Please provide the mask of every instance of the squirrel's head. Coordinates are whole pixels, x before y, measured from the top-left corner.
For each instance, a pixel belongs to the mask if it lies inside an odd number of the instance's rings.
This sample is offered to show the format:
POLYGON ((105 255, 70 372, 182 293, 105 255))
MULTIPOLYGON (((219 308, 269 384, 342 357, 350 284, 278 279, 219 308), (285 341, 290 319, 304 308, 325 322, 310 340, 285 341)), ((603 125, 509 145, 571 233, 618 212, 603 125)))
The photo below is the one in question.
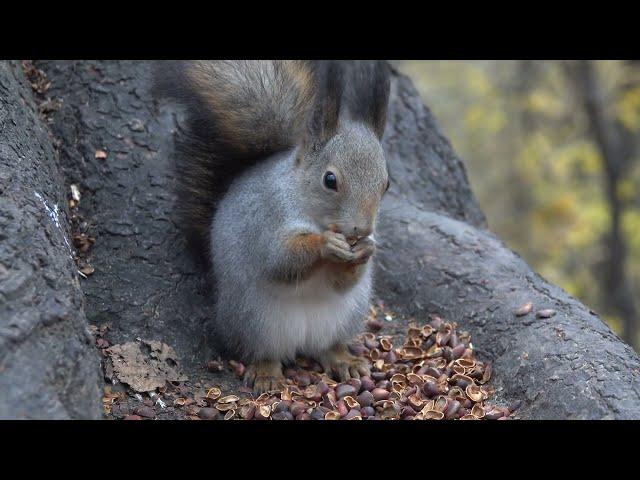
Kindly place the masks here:
POLYGON ((377 135, 365 125, 355 123, 342 128, 319 149, 312 149, 303 156, 298 165, 300 192, 305 198, 304 204, 307 214, 323 229, 333 229, 344 234, 348 238, 357 238, 369 236, 374 230, 379 204, 389 185, 389 178, 383 150, 377 135))
POLYGON ((297 168, 302 195, 309 200, 304 202, 308 214, 322 229, 335 229, 349 238, 368 237, 373 231, 380 201, 389 186, 389 177, 382 147, 380 142, 384 131, 389 95, 389 76, 388 65, 382 61, 330 61, 318 64, 317 75, 318 89, 306 132, 297 155, 297 168))

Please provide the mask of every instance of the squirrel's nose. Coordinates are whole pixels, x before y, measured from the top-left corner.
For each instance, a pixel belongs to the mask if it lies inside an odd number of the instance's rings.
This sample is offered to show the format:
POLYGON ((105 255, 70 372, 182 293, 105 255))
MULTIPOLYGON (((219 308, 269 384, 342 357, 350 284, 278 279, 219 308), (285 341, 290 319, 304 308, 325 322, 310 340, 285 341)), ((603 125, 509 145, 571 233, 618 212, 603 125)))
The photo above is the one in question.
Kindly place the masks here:
POLYGON ((369 236, 372 232, 372 228, 368 226, 354 226, 353 229, 353 236, 360 238, 369 236))

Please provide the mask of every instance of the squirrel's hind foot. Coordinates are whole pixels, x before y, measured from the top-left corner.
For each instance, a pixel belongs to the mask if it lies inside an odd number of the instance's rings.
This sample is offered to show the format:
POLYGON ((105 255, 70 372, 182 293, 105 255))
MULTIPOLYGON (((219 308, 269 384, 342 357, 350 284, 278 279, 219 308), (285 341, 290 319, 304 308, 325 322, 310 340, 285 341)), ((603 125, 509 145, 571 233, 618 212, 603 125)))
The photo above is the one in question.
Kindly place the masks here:
POLYGON ((358 378, 370 375, 370 366, 368 361, 364 358, 355 356, 348 352, 345 345, 339 344, 319 357, 318 360, 327 374, 333 373, 337 380, 343 382, 353 378, 358 378))
POLYGON ((248 366, 244 376, 244 381, 245 385, 253 388, 254 395, 258 396, 266 392, 276 391, 281 389, 286 380, 283 374, 281 361, 259 361, 248 366))

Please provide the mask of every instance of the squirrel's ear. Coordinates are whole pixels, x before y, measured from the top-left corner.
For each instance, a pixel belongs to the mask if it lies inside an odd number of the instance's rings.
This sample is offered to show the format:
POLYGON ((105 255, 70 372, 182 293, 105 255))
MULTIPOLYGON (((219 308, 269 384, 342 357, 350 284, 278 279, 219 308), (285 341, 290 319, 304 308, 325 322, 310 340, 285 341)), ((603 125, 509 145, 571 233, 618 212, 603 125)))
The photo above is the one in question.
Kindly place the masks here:
POLYGON ((357 61, 351 62, 350 76, 345 95, 345 106, 349 111, 353 118, 371 126, 377 136, 381 139, 385 129, 390 90, 390 71, 388 62, 381 60, 375 61, 357 61))
POLYGON ((315 68, 316 80, 316 93, 313 107, 310 113, 307 129, 305 133, 304 143, 307 148, 324 144, 337 132, 342 97, 344 89, 344 80, 343 69, 338 61, 323 61, 317 63, 315 68))
POLYGON ((385 61, 377 61, 375 64, 375 86, 373 89, 374 104, 373 113, 373 122, 374 130, 380 139, 383 136, 387 120, 387 113, 390 94, 390 72, 388 63, 385 61))

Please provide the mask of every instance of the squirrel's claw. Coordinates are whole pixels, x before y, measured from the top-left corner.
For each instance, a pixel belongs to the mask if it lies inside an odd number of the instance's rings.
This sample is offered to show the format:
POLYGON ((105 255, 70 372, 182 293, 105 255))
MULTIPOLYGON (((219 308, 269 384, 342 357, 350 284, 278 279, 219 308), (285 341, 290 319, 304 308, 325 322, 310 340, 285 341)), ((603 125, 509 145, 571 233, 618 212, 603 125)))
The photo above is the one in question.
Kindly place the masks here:
POLYGON ((285 378, 282 372, 282 367, 280 362, 270 361, 263 361, 249 365, 244 375, 243 382, 245 386, 252 387, 254 395, 258 396, 266 392, 275 391, 281 388, 281 385, 285 383, 285 378))
POLYGON ((342 345, 327 352, 320 360, 320 362, 326 373, 333 373, 337 379, 342 382, 346 381, 352 378, 358 378, 370 375, 370 368, 366 359, 352 355, 342 345))
POLYGON ((375 241, 368 237, 364 237, 358 241, 353 249, 354 255, 354 263, 359 264, 366 263, 369 259, 375 253, 376 247, 375 241))
POLYGON ((322 250, 322 257, 335 262, 350 262, 354 260, 355 255, 345 237, 340 233, 330 231, 324 232, 325 243, 322 250))

